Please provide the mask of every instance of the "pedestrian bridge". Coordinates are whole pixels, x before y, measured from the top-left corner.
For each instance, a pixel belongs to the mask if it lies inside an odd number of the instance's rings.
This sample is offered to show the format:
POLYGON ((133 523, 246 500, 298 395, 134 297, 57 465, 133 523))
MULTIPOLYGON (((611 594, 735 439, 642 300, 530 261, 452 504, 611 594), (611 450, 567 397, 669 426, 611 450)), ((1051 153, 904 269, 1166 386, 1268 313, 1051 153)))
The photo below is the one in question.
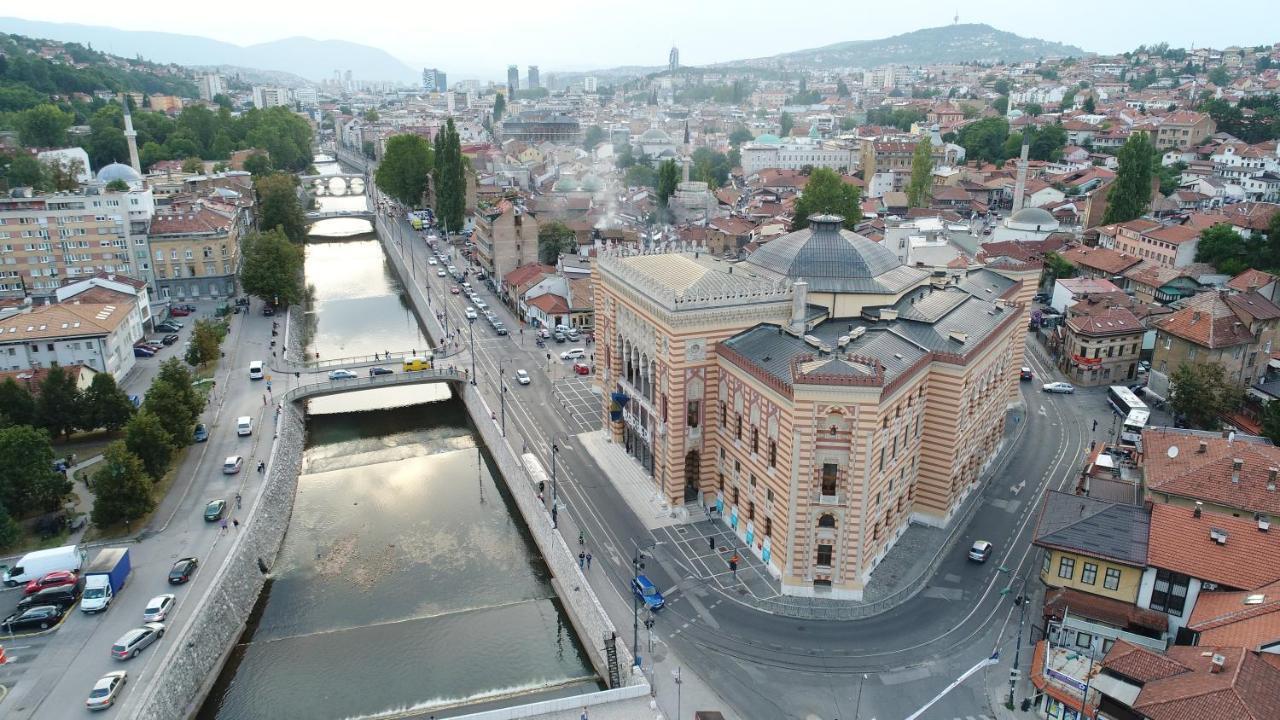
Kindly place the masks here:
POLYGON ((375 218, 375 213, 371 210, 344 210, 340 211, 318 212, 315 211, 306 213, 306 223, 311 224, 323 220, 337 218, 352 218, 363 219, 371 221, 375 218))
POLYGON ((451 369, 438 369, 404 372, 343 380, 329 380, 297 386, 286 392, 282 398, 286 403, 321 396, 391 386, 441 382, 463 382, 466 378, 463 372, 451 369))

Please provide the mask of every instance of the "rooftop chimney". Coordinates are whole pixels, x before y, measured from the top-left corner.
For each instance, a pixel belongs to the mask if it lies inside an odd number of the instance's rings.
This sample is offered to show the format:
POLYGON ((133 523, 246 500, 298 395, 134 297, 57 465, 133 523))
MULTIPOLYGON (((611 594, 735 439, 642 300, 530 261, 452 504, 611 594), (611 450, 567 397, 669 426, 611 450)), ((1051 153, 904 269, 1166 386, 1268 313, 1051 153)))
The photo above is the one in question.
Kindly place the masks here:
POLYGON ((1239 458, 1235 458, 1232 462, 1232 484, 1238 484, 1240 480, 1240 475, 1242 468, 1243 460, 1239 458))
POLYGON ((1203 505, 1202 501, 1196 501, 1193 512, 1193 518, 1200 518, 1202 515, 1202 509, 1203 505))
POLYGON ((1277 475, 1280 474, 1280 469, 1274 467, 1270 467, 1268 472, 1267 491, 1275 491, 1277 482, 1277 475))
POLYGON ((1197 451, 1198 454, 1204 454, 1207 452, 1207 448, 1208 444, 1206 440, 1200 440, 1197 451))
POLYGON ((805 332, 805 319, 807 312, 807 282, 802 280, 793 283, 792 312, 789 327, 791 333, 802 336, 805 332))
POLYGON ((1210 673, 1214 674, 1221 673, 1224 669, 1226 658, 1220 654, 1214 653, 1211 658, 1211 662, 1210 673))

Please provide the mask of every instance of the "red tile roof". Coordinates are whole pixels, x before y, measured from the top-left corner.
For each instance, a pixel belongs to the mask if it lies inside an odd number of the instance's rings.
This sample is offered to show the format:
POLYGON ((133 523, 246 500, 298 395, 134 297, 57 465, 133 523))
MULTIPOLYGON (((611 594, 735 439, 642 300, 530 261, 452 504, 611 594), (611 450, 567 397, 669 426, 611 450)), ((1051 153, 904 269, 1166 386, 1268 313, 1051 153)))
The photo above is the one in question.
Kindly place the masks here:
POLYGON ((1061 257, 1074 265, 1088 268, 1111 275, 1120 274, 1141 262, 1139 257, 1107 248, 1079 246, 1075 246, 1058 253, 1061 257))
POLYGON ((1253 269, 1247 269, 1230 280, 1227 284, 1230 288, 1241 291, 1246 291, 1261 288, 1275 281, 1276 277, 1264 271, 1253 269))
POLYGON ((528 301, 527 304, 537 308, 548 314, 563 314, 568 313, 570 309, 567 300, 561 296, 550 293, 546 293, 528 301))
POLYGON ((503 277, 503 281, 506 286, 517 288, 533 284, 540 280, 547 275, 555 273, 555 268, 549 265, 535 264, 530 264, 518 267, 508 273, 503 277))
POLYGON ((1078 334, 1093 336, 1105 336, 1131 334, 1145 332, 1143 325, 1133 313, 1125 308, 1113 307, 1099 310, 1089 310, 1069 318, 1066 323, 1070 329, 1078 334))
POLYGON ((1280 668, 1274 664, 1276 660, 1242 648, 1174 646, 1167 651, 1168 657, 1190 668, 1188 672, 1154 680, 1145 684, 1131 708, 1149 720, 1204 720, 1209 718, 1239 720, 1274 720, 1280 717, 1280 668), (1212 659, 1215 654, 1226 659, 1220 672, 1212 672, 1212 659))
POLYGON ((165 209, 157 209, 157 213, 152 221, 149 234, 153 236, 174 234, 178 235, 198 233, 222 233, 229 232, 232 222, 230 218, 214 211, 201 204, 192 206, 175 206, 165 209))
POLYGON ((1186 626, 1199 634, 1199 645, 1237 646, 1255 649, 1280 641, 1280 581, 1254 590, 1230 592, 1201 592, 1186 626))
POLYGON ((1176 246, 1196 239, 1200 236, 1198 229, 1182 225, 1170 225, 1143 232, 1144 236, 1155 240, 1172 244, 1176 246))
POLYGON ((1230 442, 1220 436, 1170 428, 1151 428, 1143 432, 1143 480, 1149 490, 1203 501, 1252 513, 1259 512, 1280 516, 1280 489, 1268 490, 1271 468, 1280 468, 1280 448, 1259 442, 1249 442, 1239 439, 1230 442), (1236 458, 1242 461, 1237 480, 1233 481, 1233 463, 1236 458), (1204 452, 1200 452, 1200 442, 1206 443, 1204 452))
POLYGON ((1138 607, 1132 603, 1079 591, 1069 588, 1060 588, 1047 590, 1042 615, 1061 620, 1065 612, 1072 615, 1099 621, 1119 629, 1136 628, 1145 628, 1163 633, 1168 631, 1168 616, 1161 612, 1138 607))
POLYGON ((1173 571, 1235 589, 1254 589, 1280 580, 1280 532, 1262 532, 1253 518, 1242 518, 1205 511, 1198 519, 1191 508, 1157 503, 1152 507, 1151 526, 1148 542, 1148 565, 1173 571), (1219 543, 1211 537, 1211 530, 1226 531, 1226 543, 1219 543))
POLYGON ((1204 292, 1186 300, 1181 309, 1157 321, 1157 326, 1160 330, 1206 348, 1214 349, 1252 343, 1255 339, 1248 328, 1218 292, 1204 292))
POLYGON ((1134 644, 1118 639, 1103 659, 1102 664, 1105 669, 1142 684, 1188 672, 1190 668, 1162 654, 1134 644))

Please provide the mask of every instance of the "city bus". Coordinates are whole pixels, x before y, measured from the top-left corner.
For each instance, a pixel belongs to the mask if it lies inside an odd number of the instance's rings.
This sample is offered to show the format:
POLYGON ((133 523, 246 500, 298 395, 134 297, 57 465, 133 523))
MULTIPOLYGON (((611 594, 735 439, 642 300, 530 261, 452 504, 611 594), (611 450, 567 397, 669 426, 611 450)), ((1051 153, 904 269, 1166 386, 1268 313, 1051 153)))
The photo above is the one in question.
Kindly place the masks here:
POLYGON ((1138 398, 1134 392, 1124 385, 1109 386, 1107 398, 1114 412, 1122 418, 1127 418, 1133 410, 1149 411, 1148 407, 1138 398))
POLYGON ((1134 409, 1126 416, 1121 427, 1120 440, 1120 445, 1140 446, 1141 437, 1150 417, 1150 411, 1146 409, 1134 409))

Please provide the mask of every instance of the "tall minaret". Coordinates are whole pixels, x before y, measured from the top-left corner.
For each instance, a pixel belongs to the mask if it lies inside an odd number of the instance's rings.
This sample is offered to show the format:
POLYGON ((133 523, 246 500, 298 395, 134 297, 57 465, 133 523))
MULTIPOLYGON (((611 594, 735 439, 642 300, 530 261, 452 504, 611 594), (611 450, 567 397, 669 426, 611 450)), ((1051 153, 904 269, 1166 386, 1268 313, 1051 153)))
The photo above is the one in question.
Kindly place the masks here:
POLYGON ((120 92, 120 100, 123 110, 123 116, 125 129, 124 132, 127 142, 130 156, 130 165, 141 177, 141 172, 137 141, 137 133, 134 129, 132 123, 131 114, 128 105, 126 93, 120 92))
POLYGON ((1025 200, 1025 191, 1028 168, 1028 160, 1029 146, 1026 140, 1026 130, 1023 131, 1023 139, 1016 177, 1015 184, 1013 201, 1011 213, 1016 212, 1022 208, 1025 200))

